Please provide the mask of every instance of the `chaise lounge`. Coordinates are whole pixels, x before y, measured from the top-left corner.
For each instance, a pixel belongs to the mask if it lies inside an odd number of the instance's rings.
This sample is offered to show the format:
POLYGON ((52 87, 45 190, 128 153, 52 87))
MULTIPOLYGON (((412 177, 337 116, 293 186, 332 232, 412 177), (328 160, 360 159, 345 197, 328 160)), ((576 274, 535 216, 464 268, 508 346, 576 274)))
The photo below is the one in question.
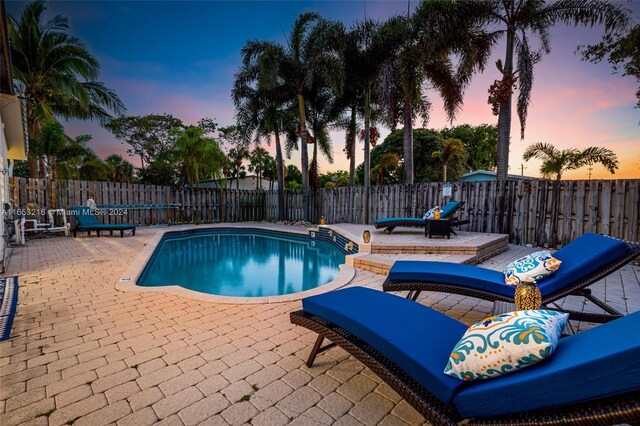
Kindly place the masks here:
POLYGON ((311 367, 317 355, 330 347, 338 345, 367 366, 428 420, 437 425, 453 425, 466 419, 471 424, 504 424, 533 425, 638 423, 640 419, 640 341, 636 336, 640 323, 640 313, 635 313, 572 336, 561 338, 552 357, 534 366, 496 378, 468 382, 446 375, 443 371, 453 347, 466 331, 466 325, 432 309, 409 300, 362 287, 353 287, 303 299, 303 310, 289 314, 291 322, 319 333, 306 365, 311 367), (334 343, 322 347, 325 338, 334 343))
MULTIPOLYGON (((569 295, 575 295, 585 297, 604 310, 606 314, 567 311, 573 319, 581 321, 604 322, 621 316, 621 313, 593 295, 587 287, 610 274, 640 255, 640 245, 588 232, 555 252, 553 256, 562 261, 562 265, 554 274, 538 283, 544 306, 569 295)), ((502 272, 475 266, 445 262, 413 261, 395 261, 383 285, 383 290, 387 292, 409 291, 407 298, 416 300, 421 291, 445 292, 474 297, 486 300, 513 302, 515 287, 505 284, 504 276, 502 272)))
MULTIPOLYGON (((385 228, 385 233, 389 234, 397 227, 426 227, 426 220, 422 218, 409 218, 395 217, 393 218, 389 218, 377 219, 374 223, 375 229, 385 228)), ((441 210, 441 219, 447 219, 451 220, 450 227, 457 226, 469 223, 469 220, 459 220, 451 219, 454 214, 464 205, 464 202, 456 201, 449 201, 441 210)))
POLYGON ((120 237, 124 237, 125 231, 131 231, 132 235, 135 236, 136 225, 132 224, 104 224, 99 221, 96 216, 96 209, 83 206, 75 206, 69 208, 71 215, 75 218, 77 222, 76 226, 72 230, 74 238, 77 236, 77 232, 87 232, 89 236, 92 231, 96 231, 98 237, 100 237, 102 231, 109 231, 112 236, 114 231, 120 231, 120 237))

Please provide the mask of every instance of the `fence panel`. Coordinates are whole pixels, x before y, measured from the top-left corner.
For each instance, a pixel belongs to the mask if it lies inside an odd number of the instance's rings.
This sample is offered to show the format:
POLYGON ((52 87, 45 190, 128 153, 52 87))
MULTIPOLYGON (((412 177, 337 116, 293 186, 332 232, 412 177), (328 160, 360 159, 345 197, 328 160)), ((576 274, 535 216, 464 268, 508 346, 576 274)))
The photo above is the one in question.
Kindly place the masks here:
MULTIPOLYGON (((469 219, 470 223, 460 230, 479 232, 497 232, 499 223, 503 223, 511 241, 518 244, 549 245, 555 241, 562 245, 587 232, 597 232, 633 241, 640 241, 640 180, 576 181, 563 181, 558 185, 546 180, 509 181, 504 188, 504 212, 501 218, 497 204, 499 189, 496 181, 452 183, 452 198, 466 203, 459 213, 460 219, 469 219)), ((178 188, 128 183, 75 181, 32 179, 12 177, 10 184, 10 196, 14 206, 24 208, 31 202, 41 209, 60 208, 86 204, 87 199, 93 198, 99 206, 120 206, 127 209, 127 215, 107 215, 100 218, 109 223, 133 223, 141 225, 168 223, 199 223, 278 220, 278 196, 276 191, 222 189, 184 187, 178 188)), ((309 196, 309 206, 303 206, 302 190, 285 191, 285 212, 289 221, 303 220, 306 210, 310 220, 316 224, 323 216, 327 223, 363 223, 366 190, 362 187, 311 190, 309 196)), ((443 204, 441 183, 422 183, 410 185, 396 185, 374 186, 369 189, 369 223, 381 218, 398 216, 419 217, 431 207, 443 204)), ((39 220, 47 221, 42 215, 39 220)))

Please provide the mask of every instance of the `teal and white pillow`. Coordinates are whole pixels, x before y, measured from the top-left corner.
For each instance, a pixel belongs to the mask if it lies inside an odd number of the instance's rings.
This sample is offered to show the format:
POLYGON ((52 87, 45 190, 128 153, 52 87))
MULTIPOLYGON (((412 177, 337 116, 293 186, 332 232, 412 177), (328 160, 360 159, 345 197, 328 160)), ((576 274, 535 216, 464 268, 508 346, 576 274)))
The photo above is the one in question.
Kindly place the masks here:
POLYGON ((437 207, 434 207, 429 210, 424 214, 423 219, 427 220, 428 219, 435 219, 435 212, 438 208, 439 210, 439 206, 435 206, 437 207))
POLYGON ((549 252, 543 251, 538 251, 518 259, 508 265, 504 271, 505 279, 505 283, 509 285, 516 286, 522 283, 535 283, 547 277, 556 271, 560 266, 562 262, 552 256, 549 252))
POLYGON ((444 372, 446 374, 467 381, 487 379, 511 373, 539 362, 550 356, 556 348, 559 339, 568 319, 569 314, 548 310, 527 310, 507 313, 486 318, 470 327, 453 349, 444 372))

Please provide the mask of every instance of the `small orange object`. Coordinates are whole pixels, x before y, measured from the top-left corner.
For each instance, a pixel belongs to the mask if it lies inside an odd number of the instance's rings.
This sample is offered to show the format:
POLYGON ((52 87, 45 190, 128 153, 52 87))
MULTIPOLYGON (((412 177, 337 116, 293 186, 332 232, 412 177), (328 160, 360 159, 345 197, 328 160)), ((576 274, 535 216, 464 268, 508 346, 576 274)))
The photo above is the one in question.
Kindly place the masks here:
POLYGON ((441 215, 441 211, 439 207, 437 206, 434 212, 434 216, 435 220, 440 220, 441 215))

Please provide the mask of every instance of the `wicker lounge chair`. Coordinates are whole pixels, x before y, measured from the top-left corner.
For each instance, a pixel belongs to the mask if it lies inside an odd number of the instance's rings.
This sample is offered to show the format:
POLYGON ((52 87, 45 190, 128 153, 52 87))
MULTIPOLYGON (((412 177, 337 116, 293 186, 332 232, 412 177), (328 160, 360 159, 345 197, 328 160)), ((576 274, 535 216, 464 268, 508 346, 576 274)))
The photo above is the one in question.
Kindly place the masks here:
MULTIPOLYGON (((397 227, 426 227, 426 220, 422 218, 407 218, 395 217, 393 218, 389 218, 379 219, 375 221, 374 225, 376 229, 385 228, 384 232, 389 234, 397 227)), ((452 217, 464 204, 464 202, 456 201, 449 201, 441 210, 441 219, 447 219, 451 220, 450 226, 457 226, 469 223, 469 220, 461 220, 453 219, 452 217)))
POLYGON ((92 231, 96 231, 98 237, 100 237, 102 231, 109 231, 112 236, 114 231, 119 231, 122 238, 124 235, 125 231, 130 231, 135 236, 136 225, 132 224, 104 224, 99 222, 95 214, 96 210, 89 207, 81 206, 69 207, 69 209, 74 218, 75 217, 77 224, 72 230, 74 238, 77 236, 77 232, 87 232, 89 236, 92 231))
POLYGON ((591 424, 638 423, 640 418, 640 339, 634 337, 640 324, 640 313, 630 315, 561 340, 553 356, 546 361, 518 372, 493 379, 467 382, 445 375, 443 371, 453 347, 467 329, 466 325, 421 304, 385 293, 360 287, 353 287, 303 299, 303 310, 289 314, 291 322, 314 331, 319 335, 307 362, 310 368, 317 354, 332 346, 338 345, 367 366, 428 420, 437 425, 453 425, 463 420, 473 424, 557 425, 562 424, 584 425, 591 424), (321 347, 325 338, 334 343, 321 347))
MULTIPOLYGON (((575 295, 585 297, 604 310, 606 314, 567 311, 573 319, 581 321, 604 322, 620 317, 621 313, 593 295, 587 287, 605 277, 640 255, 640 245, 588 232, 556 252, 554 256, 563 262, 560 268, 554 274, 538 283, 542 296, 543 306, 570 295, 575 295)), ((505 285, 502 272, 469 265, 441 262, 415 261, 395 261, 383 286, 384 292, 409 291, 408 298, 416 300, 421 291, 431 291, 453 293, 493 301, 513 302, 515 287, 505 285)))

